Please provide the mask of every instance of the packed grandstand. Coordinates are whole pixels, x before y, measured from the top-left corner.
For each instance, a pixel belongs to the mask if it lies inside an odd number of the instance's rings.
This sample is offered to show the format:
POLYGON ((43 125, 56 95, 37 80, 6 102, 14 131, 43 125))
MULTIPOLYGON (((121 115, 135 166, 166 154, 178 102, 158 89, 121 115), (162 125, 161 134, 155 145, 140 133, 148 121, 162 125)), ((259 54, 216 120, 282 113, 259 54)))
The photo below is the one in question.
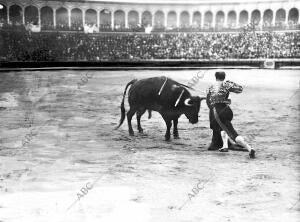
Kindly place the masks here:
MULTIPOLYGON (((287 9, 275 4, 276 9, 259 10, 254 8, 250 11, 238 9, 225 12, 221 11, 208 9, 203 12, 185 10, 181 12, 171 9, 164 11, 157 10, 152 12, 143 9, 144 5, 140 5, 140 9, 136 10, 108 9, 112 5, 98 6, 103 1, 95 1, 95 7, 82 9, 77 7, 74 0, 72 7, 67 5, 59 5, 55 7, 44 5, 44 1, 37 1, 35 5, 31 5, 32 1, 25 3, 2 4, 0 0, 0 61, 100 61, 123 60, 188 59, 201 60, 206 59, 210 60, 268 58, 300 58, 300 41, 299 10, 291 4, 287 9)), ((49 2, 55 5, 55 0, 49 2)), ((166 7, 158 4, 159 8, 166 7)), ((124 7, 121 3, 117 7, 124 7)))

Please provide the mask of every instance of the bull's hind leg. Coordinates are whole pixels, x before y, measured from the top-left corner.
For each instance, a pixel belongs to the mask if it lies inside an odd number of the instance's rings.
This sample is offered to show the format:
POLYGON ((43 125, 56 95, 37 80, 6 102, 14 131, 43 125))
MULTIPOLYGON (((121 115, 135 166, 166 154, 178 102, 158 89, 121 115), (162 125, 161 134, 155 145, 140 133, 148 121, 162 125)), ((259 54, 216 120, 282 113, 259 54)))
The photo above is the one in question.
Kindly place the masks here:
POLYGON ((179 135, 177 126, 178 124, 178 119, 174 119, 173 122, 173 135, 175 139, 179 139, 179 135))
POLYGON ((141 122, 140 122, 141 120, 141 116, 145 113, 146 109, 145 109, 141 108, 143 109, 139 109, 136 114, 137 122, 137 126, 139 133, 143 133, 143 128, 141 126, 141 122))
POLYGON ((133 136, 134 134, 134 133, 131 122, 132 118, 136 111, 136 109, 134 109, 131 107, 129 111, 127 113, 127 117, 128 125, 129 135, 133 136))

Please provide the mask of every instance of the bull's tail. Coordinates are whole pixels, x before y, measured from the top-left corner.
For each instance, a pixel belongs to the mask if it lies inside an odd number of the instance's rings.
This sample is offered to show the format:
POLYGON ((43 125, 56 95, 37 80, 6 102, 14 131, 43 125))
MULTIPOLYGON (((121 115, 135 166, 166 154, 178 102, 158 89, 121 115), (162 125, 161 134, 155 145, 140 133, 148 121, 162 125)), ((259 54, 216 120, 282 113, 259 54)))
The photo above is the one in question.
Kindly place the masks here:
POLYGON ((125 110, 126 112, 124 102, 127 90, 128 87, 137 81, 137 79, 134 79, 128 83, 125 88, 122 101, 121 104, 121 118, 119 122, 119 125, 114 129, 118 129, 123 123, 125 119, 125 110))

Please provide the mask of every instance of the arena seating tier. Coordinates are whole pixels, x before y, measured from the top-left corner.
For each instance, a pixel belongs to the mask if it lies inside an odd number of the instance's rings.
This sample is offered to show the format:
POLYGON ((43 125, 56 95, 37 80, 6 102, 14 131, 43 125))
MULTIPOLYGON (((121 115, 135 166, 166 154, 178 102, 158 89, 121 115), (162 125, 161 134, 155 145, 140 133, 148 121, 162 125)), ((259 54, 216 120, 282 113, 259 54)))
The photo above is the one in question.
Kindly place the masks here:
POLYGON ((179 59, 183 60, 200 59, 218 60, 229 59, 285 58, 300 58, 300 32, 257 32, 249 27, 241 32, 231 33, 156 33, 152 34, 134 33, 124 33, 120 34, 114 33, 86 34, 79 32, 47 32, 33 33, 25 29, 24 26, 8 26, 0 29, 0 42, 2 42, 0 56, 0 61, 107 61, 124 60, 141 61, 159 59, 179 59))

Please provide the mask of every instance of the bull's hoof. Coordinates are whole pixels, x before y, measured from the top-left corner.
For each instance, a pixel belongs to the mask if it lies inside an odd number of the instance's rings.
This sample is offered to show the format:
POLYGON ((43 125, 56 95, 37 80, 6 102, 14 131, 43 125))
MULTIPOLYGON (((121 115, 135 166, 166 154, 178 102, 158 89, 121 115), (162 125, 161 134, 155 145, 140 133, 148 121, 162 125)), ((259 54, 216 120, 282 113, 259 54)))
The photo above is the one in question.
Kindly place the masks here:
POLYGON ((179 135, 173 135, 174 139, 180 139, 179 135))
POLYGON ((170 136, 165 136, 165 141, 170 141, 170 136))
POLYGON ((256 158, 255 157, 255 150, 251 149, 249 153, 249 157, 252 159, 256 158))
POLYGON ((129 135, 132 136, 134 136, 134 132, 133 131, 129 131, 129 135))
POLYGON ((140 134, 144 134, 143 131, 143 129, 140 129, 139 132, 140 134))

